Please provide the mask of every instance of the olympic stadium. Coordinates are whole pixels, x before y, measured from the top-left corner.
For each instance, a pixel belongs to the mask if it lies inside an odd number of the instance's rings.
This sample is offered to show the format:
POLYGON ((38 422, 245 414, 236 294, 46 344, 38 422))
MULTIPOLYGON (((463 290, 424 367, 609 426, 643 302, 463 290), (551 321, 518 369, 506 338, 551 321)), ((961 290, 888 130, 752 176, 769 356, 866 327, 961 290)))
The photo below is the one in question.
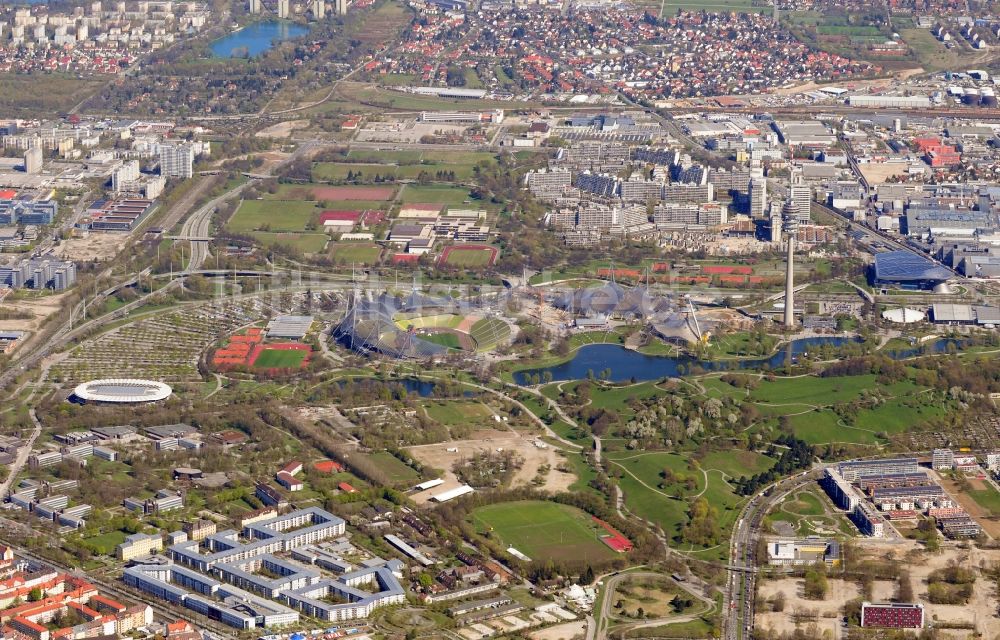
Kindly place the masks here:
POLYGON ((488 304, 475 304, 446 297, 435 297, 414 292, 404 297, 383 293, 376 296, 356 294, 346 315, 333 330, 333 337, 342 345, 358 353, 365 355, 375 352, 395 358, 413 359, 443 356, 449 354, 489 351, 506 342, 512 334, 510 325, 491 310, 488 304))
POLYGON ((121 378, 123 379, 103 379, 86 382, 78 385, 69 399, 81 403, 110 404, 130 404, 155 402, 167 399, 172 393, 171 387, 163 383, 149 380, 121 378))

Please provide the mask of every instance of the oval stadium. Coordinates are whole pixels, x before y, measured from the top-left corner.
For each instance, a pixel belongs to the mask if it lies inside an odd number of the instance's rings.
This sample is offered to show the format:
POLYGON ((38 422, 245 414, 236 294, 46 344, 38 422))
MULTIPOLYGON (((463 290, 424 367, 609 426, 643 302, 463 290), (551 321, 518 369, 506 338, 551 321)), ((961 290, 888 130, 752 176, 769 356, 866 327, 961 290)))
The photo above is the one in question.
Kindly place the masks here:
POLYGON ((173 393, 171 387, 163 383, 149 380, 137 379, 101 379, 82 383, 75 388, 71 399, 85 403, 108 403, 127 404, 163 401, 173 393))

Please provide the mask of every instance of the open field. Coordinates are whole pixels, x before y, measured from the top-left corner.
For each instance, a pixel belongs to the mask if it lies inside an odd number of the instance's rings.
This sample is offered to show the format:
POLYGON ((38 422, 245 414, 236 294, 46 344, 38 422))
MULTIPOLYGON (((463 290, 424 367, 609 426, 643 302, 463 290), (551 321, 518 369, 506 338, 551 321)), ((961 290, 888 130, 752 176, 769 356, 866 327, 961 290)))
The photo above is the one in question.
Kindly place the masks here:
POLYGON ((444 402, 428 401, 423 402, 425 413, 434 421, 447 425, 480 424, 486 425, 492 421, 493 412, 480 401, 457 401, 449 400, 444 402))
POLYGON ((403 203, 426 203, 460 205, 471 199, 469 189, 462 187, 453 186, 419 185, 407 184, 403 188, 399 198, 403 203))
POLYGON ((395 192, 395 187, 379 187, 353 186, 333 187, 321 184, 311 183, 307 184, 278 184, 273 194, 269 192, 260 194, 264 201, 287 201, 316 202, 321 201, 326 208, 341 209, 385 208, 395 192))
POLYGON ((377 463, 381 471, 387 475, 392 482, 402 484, 412 484, 417 482, 420 478, 419 474, 412 468, 391 454, 383 451, 374 453, 368 455, 368 458, 377 463))
POLYGON ((533 560, 548 561, 606 560, 616 555, 598 538, 602 531, 587 513, 570 506, 551 502, 535 501, 520 501, 490 505, 476 509, 473 513, 473 521, 484 534, 498 539, 506 546, 512 546, 533 560))
POLYGON ((323 251, 330 237, 323 233, 278 233, 257 231, 251 234, 261 245, 268 246, 276 244, 290 246, 305 253, 318 253, 323 251))
POLYGON ((0 77, 0 109, 12 115, 16 113, 30 112, 34 118, 40 113, 51 113, 67 111, 92 95, 103 85, 110 81, 110 77, 79 78, 71 74, 57 73, 38 73, 24 74, 2 73, 0 77))
POLYGON ((377 176, 384 178, 390 177, 398 180, 417 179, 423 174, 427 175, 434 181, 440 171, 448 174, 448 179, 463 181, 471 179, 474 173, 473 169, 474 165, 468 164, 454 164, 446 162, 423 162, 416 164, 401 165, 360 163, 331 163, 325 162, 315 164, 312 173, 314 180, 338 181, 347 179, 349 172, 354 180, 361 181, 371 181, 377 176))
POLYGON ((928 29, 913 28, 900 30, 900 34, 904 40, 910 47, 925 70, 930 71, 950 68, 959 62, 961 53, 957 48, 948 49, 932 35, 928 29))
POLYGON ((90 233, 84 237, 73 237, 62 240, 54 249, 54 253, 63 259, 81 262, 97 261, 101 262, 117 255, 125 245, 129 237, 127 233, 104 232, 102 233, 90 233))

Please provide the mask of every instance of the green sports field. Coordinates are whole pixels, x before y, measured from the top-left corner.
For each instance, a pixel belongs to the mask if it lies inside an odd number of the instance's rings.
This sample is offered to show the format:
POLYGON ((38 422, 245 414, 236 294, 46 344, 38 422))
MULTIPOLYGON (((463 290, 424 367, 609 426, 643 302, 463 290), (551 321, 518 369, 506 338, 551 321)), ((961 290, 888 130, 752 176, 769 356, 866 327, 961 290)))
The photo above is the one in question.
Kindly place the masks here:
POLYGON ((493 251, 486 249, 454 249, 448 254, 446 262, 449 266, 458 267, 486 267, 493 255, 493 251))
POLYGON ((425 341, 452 349, 458 349, 461 347, 458 336, 456 334, 447 332, 437 333, 421 334, 420 338, 425 341))
POLYGON ((535 561, 543 562, 548 560, 570 562, 607 560, 616 556, 599 538, 600 530, 588 514, 577 508, 552 502, 538 501, 519 501, 485 506, 473 511, 473 520, 480 531, 497 539, 505 546, 512 546, 535 561))
POLYGON ((381 256, 381 248, 376 245, 365 243, 347 242, 339 243, 334 244, 331 250, 331 254, 334 261, 339 264, 347 264, 354 263, 370 265, 377 264, 381 256))
POLYGON ((256 359, 253 365, 256 368, 268 369, 273 368, 297 368, 301 367, 308 352, 297 350, 264 349, 256 359))
POLYGON ((249 200, 241 203, 236 212, 226 225, 229 230, 236 232, 244 232, 265 229, 271 231, 303 231, 317 211, 316 203, 303 201, 249 200))

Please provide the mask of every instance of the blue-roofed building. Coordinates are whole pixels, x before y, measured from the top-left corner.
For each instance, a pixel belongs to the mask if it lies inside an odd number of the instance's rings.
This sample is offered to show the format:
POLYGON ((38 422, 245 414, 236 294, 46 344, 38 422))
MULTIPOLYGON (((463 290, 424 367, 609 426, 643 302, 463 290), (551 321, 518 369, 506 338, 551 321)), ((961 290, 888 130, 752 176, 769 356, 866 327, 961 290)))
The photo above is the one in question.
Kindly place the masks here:
POLYGON ((0 225, 51 225, 58 212, 58 203, 52 200, 38 201, 12 200, 0 200, 0 225))
POLYGON ((905 289, 931 289, 953 277, 953 272, 928 258, 906 250, 899 250, 876 254, 870 271, 871 279, 874 285, 895 285, 905 289))

